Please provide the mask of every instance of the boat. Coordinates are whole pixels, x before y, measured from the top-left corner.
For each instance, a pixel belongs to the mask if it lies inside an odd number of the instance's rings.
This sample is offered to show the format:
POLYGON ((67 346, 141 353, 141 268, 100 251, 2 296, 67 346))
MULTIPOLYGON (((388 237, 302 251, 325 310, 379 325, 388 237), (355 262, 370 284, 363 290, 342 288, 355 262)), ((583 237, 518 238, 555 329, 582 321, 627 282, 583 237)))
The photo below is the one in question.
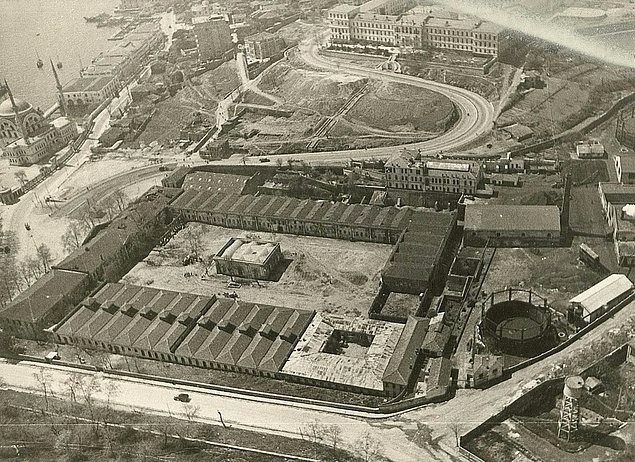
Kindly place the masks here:
POLYGON ((90 17, 84 17, 85 21, 89 23, 93 23, 102 22, 111 18, 111 15, 110 15, 106 13, 101 13, 97 15, 90 17))
POLYGON ((41 58, 40 57, 38 52, 36 50, 37 62, 36 60, 36 65, 38 69, 42 69, 44 65, 44 64, 41 58))
POLYGON ((63 63, 60 61, 59 60, 56 64, 56 65, 58 69, 62 69, 63 67, 63 63))

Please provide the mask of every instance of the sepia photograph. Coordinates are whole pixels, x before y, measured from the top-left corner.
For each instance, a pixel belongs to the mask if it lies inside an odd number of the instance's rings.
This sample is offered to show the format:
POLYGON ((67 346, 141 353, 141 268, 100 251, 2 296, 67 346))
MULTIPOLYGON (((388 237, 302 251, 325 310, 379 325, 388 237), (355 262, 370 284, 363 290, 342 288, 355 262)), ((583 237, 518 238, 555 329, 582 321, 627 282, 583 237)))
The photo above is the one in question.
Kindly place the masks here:
POLYGON ((0 461, 75 462, 635 462, 635 175, 635 0, 0 0, 0 461))

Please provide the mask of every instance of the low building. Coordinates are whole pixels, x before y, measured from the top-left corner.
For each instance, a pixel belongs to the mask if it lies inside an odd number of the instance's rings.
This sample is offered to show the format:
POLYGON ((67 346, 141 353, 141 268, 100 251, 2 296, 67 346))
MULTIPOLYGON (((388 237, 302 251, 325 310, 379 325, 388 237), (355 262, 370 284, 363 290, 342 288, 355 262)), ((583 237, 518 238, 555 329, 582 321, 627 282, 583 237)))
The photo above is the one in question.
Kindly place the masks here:
POLYGON ((396 396, 407 383, 411 369, 411 356, 415 354, 417 340, 410 340, 410 336, 414 333, 413 324, 409 325, 408 331, 400 324, 361 318, 347 318, 324 313, 317 313, 295 347, 281 371, 286 380, 349 391, 381 395, 396 396))
POLYGON ((207 159, 211 160, 224 159, 230 157, 232 152, 229 143, 227 139, 223 140, 215 140, 211 141, 204 146, 199 153, 202 159, 207 159))
POLYGON ((471 352, 467 352, 463 355, 459 381, 464 388, 483 388, 488 386, 503 376, 504 366, 504 359, 502 356, 490 354, 472 354, 471 352))
POLYGON ((605 313, 627 298, 631 296, 633 292, 633 283, 624 274, 612 274, 595 285, 570 300, 570 305, 567 313, 569 322, 580 327, 592 323, 605 313))
POLYGON ((259 175, 256 174, 251 176, 199 171, 190 173, 185 176, 182 186, 184 190, 194 189, 200 191, 206 191, 212 193, 229 193, 238 195, 256 192, 258 186, 260 182, 259 175))
POLYGON ((481 246, 485 245, 501 247, 521 247, 554 246, 559 245, 561 236, 560 212, 558 206, 504 205, 493 205, 467 204, 465 209, 464 232, 464 244, 472 246, 481 246))
POLYGON ((262 32, 245 38, 244 43, 247 58, 254 61, 262 61, 273 57, 281 52, 285 47, 285 41, 279 36, 266 32, 262 32))
POLYGON ((628 267, 635 266, 635 184, 607 183, 599 183, 598 188, 600 198, 605 216, 611 229, 616 251, 617 260, 619 265, 628 267))
POLYGON ((80 272, 56 269, 52 269, 0 310, 0 327, 4 332, 20 338, 39 339, 46 338, 44 331, 63 319, 86 294, 90 288, 88 275, 80 272))
POLYGON ((280 262, 283 258, 279 243, 241 238, 230 238, 226 244, 213 256, 217 273, 236 277, 261 280, 269 280, 273 278, 280 262))
POLYGON ((241 195, 191 190, 185 191, 169 205, 174 216, 180 216, 183 220, 200 222, 230 228, 351 240, 394 244, 412 221, 417 221, 422 227, 431 226, 445 220, 440 214, 407 208, 385 207, 357 204, 346 204, 339 202, 304 200, 294 198, 265 195, 241 195))
POLYGON ((581 159, 606 158, 606 152, 603 144, 596 140, 592 140, 585 142, 579 142, 576 146, 576 155, 581 159))
POLYGON ((524 125, 516 123, 512 125, 504 127, 501 130, 507 133, 516 141, 521 142, 526 140, 534 136, 534 133, 532 129, 524 125))
POLYGON ((68 108, 70 111, 77 110, 81 111, 96 106, 112 97, 117 96, 120 84, 113 76, 98 76, 96 77, 80 77, 63 87, 62 92, 68 108))

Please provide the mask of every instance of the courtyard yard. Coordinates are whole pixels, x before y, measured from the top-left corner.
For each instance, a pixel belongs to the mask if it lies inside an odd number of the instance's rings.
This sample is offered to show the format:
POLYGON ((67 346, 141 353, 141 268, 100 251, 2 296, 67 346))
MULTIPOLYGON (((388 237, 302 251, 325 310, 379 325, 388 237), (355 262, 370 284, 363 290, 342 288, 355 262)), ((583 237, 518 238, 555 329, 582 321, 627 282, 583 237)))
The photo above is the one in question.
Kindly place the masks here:
POLYGON ((154 249, 146 259, 138 264, 125 276, 124 281, 159 288, 213 295, 223 294, 235 291, 241 300, 288 307, 311 309, 351 316, 365 315, 379 287, 380 271, 390 254, 391 245, 353 242, 332 239, 296 236, 282 234, 254 233, 208 225, 191 223, 163 247, 154 249), (228 290, 228 276, 217 274, 212 264, 206 274, 207 262, 231 237, 246 237, 279 242, 288 266, 279 281, 239 281, 242 287, 228 290), (192 249, 192 236, 200 233, 200 249, 198 253, 203 261, 186 266, 182 264, 184 258, 192 249))

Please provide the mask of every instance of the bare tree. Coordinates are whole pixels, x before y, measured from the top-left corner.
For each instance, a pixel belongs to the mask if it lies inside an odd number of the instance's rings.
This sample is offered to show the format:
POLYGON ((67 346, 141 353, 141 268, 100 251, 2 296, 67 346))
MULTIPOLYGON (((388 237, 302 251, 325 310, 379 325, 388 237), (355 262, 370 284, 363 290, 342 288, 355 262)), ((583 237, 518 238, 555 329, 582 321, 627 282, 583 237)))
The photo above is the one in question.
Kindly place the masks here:
POLYGON ((82 243, 87 230, 85 224, 85 223, 75 220, 69 224, 69 225, 66 231, 62 236, 62 243, 65 251, 70 253, 80 247, 82 243))
POLYGON ((44 269, 44 273, 50 270, 50 265, 52 261, 52 254, 50 248, 46 244, 42 244, 36 247, 36 255, 40 260, 44 269))
POLYGON ((200 407, 197 405, 193 405, 189 403, 182 403, 183 407, 183 412, 187 420, 186 431, 186 436, 191 436, 192 425, 197 418, 200 410, 200 407))
POLYGON ((36 257, 28 257, 24 262, 25 266, 28 270, 33 278, 36 279, 40 277, 44 272, 41 264, 41 260, 36 257))
POLYGON ((323 427, 324 439, 331 445, 333 449, 337 449, 338 444, 340 444, 342 440, 342 429, 337 425, 327 425, 323 427))
POLYGON ((27 285, 30 285, 32 280, 33 280, 33 273, 32 273, 30 265, 25 261, 20 263, 17 266, 17 271, 27 285))
POLYGON ((383 456, 383 447, 381 443, 372 437, 369 431, 367 431, 356 441, 355 446, 356 451, 361 458, 364 462, 368 462, 380 460, 383 456))
POLYGON ((15 178, 20 182, 21 186, 24 186, 28 181, 26 173, 24 171, 20 170, 21 171, 16 171, 14 174, 15 178))
POLYGON ((50 389, 49 385, 51 378, 49 373, 42 368, 39 368, 38 372, 33 374, 35 378, 43 392, 45 402, 46 410, 47 412, 49 409, 49 403, 48 396, 49 398, 50 389))
POLYGON ((202 233, 201 229, 197 227, 190 226, 185 229, 184 236, 189 254, 193 255, 197 258, 202 250, 202 233))
POLYGON ((455 441, 457 448, 460 444, 460 440, 462 432, 461 424, 457 422, 452 422, 448 425, 455 438, 455 441))
POLYGON ((127 206, 130 201, 129 197, 121 190, 115 190, 111 195, 112 198, 118 212, 123 211, 127 206))

